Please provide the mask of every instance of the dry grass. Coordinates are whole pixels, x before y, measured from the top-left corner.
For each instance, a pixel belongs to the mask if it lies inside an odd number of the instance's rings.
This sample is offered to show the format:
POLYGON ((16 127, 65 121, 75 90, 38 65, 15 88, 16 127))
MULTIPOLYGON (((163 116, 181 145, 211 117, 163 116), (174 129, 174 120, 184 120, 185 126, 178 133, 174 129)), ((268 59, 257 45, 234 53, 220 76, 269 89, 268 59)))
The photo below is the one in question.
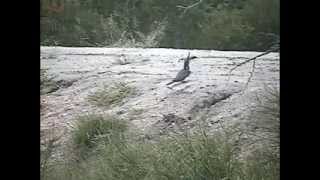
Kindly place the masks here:
POLYGON ((131 87, 124 83, 117 83, 110 87, 108 87, 106 86, 98 90, 94 93, 88 96, 88 100, 90 103, 99 107, 109 107, 112 105, 117 105, 122 103, 124 99, 128 97, 133 94, 135 89, 132 87, 131 87))

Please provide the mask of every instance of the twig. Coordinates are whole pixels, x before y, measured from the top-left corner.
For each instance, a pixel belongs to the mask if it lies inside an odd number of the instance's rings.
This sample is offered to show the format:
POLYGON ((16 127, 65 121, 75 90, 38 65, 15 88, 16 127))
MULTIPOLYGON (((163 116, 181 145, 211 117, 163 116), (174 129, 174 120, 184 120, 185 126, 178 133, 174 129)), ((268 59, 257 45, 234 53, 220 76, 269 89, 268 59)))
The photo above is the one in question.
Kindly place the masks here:
POLYGON ((252 69, 250 73, 250 75, 246 84, 245 89, 249 86, 248 85, 252 78, 254 71, 255 67, 256 59, 267 54, 271 53, 271 52, 280 50, 280 45, 279 47, 280 42, 278 40, 275 44, 266 51, 252 58, 246 60, 236 65, 235 67, 231 68, 228 74, 229 74, 227 82, 227 86, 229 85, 230 75, 235 69, 243 65, 252 61, 253 61, 252 68, 252 69))
POLYGON ((244 61, 243 62, 238 64, 229 71, 229 74, 233 72, 231 71, 233 71, 237 68, 251 61, 253 61, 257 59, 257 58, 265 55, 268 54, 274 50, 272 49, 271 49, 267 51, 254 57, 244 61))
POLYGON ((250 75, 246 83, 245 88, 246 90, 248 86, 248 85, 252 78, 255 68, 255 66, 256 60, 253 60, 252 69, 250 73, 250 75))
POLYGON ((175 7, 184 9, 183 13, 179 16, 182 17, 187 11, 188 10, 196 6, 202 2, 202 0, 199 0, 199 1, 195 3, 188 6, 177 5, 177 6, 175 7))

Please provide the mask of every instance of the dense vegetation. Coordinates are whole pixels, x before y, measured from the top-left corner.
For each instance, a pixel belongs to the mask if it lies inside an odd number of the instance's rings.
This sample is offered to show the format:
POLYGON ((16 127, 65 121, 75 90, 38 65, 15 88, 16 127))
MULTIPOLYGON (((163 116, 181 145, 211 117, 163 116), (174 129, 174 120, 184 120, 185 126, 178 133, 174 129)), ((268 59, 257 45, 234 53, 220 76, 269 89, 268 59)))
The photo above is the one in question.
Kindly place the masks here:
POLYGON ((280 112, 279 91, 270 89, 270 93, 260 99, 257 110, 252 113, 249 129, 243 129, 235 127, 225 129, 221 133, 209 134, 206 128, 199 126, 198 130, 193 133, 187 131, 180 135, 165 135, 153 140, 134 131, 129 131, 129 120, 116 118, 115 116, 90 114, 78 117, 77 126, 73 128, 70 144, 63 152, 64 158, 58 160, 52 155, 57 146, 57 138, 49 138, 44 141, 41 147, 41 180, 100 180, 104 179, 111 180, 144 180, 182 179, 196 180, 205 179, 220 180, 224 179, 233 180, 279 180, 279 142, 280 112), (233 134, 240 130, 240 134, 246 134, 247 145, 241 145, 247 147, 251 144, 246 157, 240 158, 241 146, 233 134))
POLYGON ((254 153, 249 158, 244 161, 238 160, 236 149, 224 134, 212 136, 208 135, 204 132, 200 134, 189 136, 178 136, 163 138, 158 142, 154 143, 139 141, 131 141, 125 134, 125 124, 120 120, 104 118, 94 115, 85 117, 87 121, 81 121, 78 127, 73 134, 73 146, 70 150, 69 158, 59 161, 48 163, 41 171, 42 179, 55 180, 74 180, 89 179, 93 180, 97 179, 124 180, 130 179, 137 180, 146 179, 150 180, 173 179, 188 179, 192 180, 201 179, 211 179, 250 180, 256 180, 260 179, 271 180, 279 179, 279 160, 275 153, 268 151, 264 151, 265 146, 254 153))
POLYGON ((188 6, 197 2, 196 0, 87 0, 41 0, 41 45, 79 46, 147 47, 199 48, 204 49, 231 50, 257 50, 262 51, 267 49, 274 41, 279 34, 279 0, 203 0, 198 4, 186 11, 180 6, 188 6))

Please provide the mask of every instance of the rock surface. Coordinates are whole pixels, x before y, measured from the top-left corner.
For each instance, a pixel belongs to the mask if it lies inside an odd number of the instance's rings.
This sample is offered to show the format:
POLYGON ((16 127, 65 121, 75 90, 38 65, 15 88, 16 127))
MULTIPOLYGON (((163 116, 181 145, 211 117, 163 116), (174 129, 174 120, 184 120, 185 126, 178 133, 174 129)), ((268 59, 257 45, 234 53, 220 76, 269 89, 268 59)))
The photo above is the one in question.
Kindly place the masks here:
POLYGON ((41 69, 47 69, 47 73, 60 85, 57 91, 47 94, 41 95, 41 130, 44 132, 54 126, 58 132, 66 133, 64 137, 68 137, 68 132, 74 125, 77 116, 93 113, 110 114, 115 114, 121 118, 129 119, 133 126, 144 134, 161 134, 163 130, 170 126, 174 129, 194 127, 200 119, 206 119, 207 125, 213 129, 218 128, 221 124, 228 125, 245 122, 250 109, 255 106, 254 97, 262 91, 265 86, 279 87, 279 54, 274 52, 256 59, 255 70, 250 82, 245 89, 253 63, 248 63, 236 69, 229 75, 229 70, 237 64, 242 62, 247 58, 251 58, 261 53, 257 52, 217 51, 211 50, 189 50, 152 48, 148 49, 130 48, 76 48, 54 47, 41 47, 41 69), (108 108, 103 108, 94 106, 88 102, 87 97, 98 89, 116 82, 123 82, 136 89, 136 94, 125 99, 124 103, 108 108), (184 83, 176 83, 166 86, 183 66, 183 62, 177 60, 186 57, 188 52, 200 58, 190 61, 191 74, 184 83))

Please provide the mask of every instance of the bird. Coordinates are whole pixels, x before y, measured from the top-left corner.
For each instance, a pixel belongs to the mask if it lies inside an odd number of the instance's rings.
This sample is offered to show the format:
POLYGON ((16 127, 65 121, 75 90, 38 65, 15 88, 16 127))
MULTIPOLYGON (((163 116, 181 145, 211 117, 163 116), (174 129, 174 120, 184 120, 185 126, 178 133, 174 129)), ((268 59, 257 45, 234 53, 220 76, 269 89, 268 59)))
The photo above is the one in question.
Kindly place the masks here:
POLYGON ((172 81, 166 84, 168 85, 173 84, 171 83, 182 81, 186 78, 191 74, 191 71, 189 70, 182 69, 172 81))
POLYGON ((179 60, 184 60, 184 69, 189 70, 190 70, 189 64, 190 60, 197 58, 196 56, 192 56, 190 57, 188 56, 187 58, 183 58, 179 60))
POLYGON ((190 58, 190 52, 187 58, 183 58, 179 60, 184 60, 184 65, 183 69, 179 71, 175 78, 170 82, 165 85, 169 85, 175 82, 179 82, 182 81, 188 77, 191 73, 189 65, 190 60, 193 59, 198 58, 195 56, 191 56, 190 58))

